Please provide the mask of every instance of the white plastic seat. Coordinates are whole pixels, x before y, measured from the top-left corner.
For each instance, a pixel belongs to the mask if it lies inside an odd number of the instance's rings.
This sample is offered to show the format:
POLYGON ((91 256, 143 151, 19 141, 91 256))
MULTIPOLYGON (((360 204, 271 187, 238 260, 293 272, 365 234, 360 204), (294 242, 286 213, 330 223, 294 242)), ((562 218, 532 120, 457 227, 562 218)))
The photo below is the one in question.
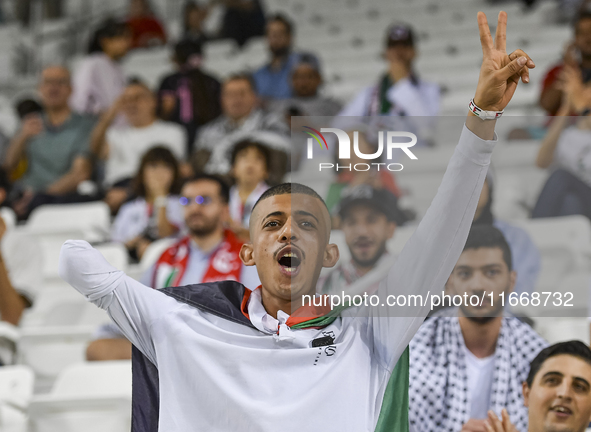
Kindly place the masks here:
POLYGON ((108 205, 100 200, 95 202, 72 204, 46 205, 39 207, 32 212, 26 225, 27 229, 32 233, 37 234, 62 234, 71 233, 75 235, 81 235, 83 239, 96 242, 105 240, 109 237, 110 229, 110 211, 108 205))
POLYGON ((85 361, 85 354, 86 348, 97 326, 91 326, 70 326, 48 327, 22 328, 17 351, 17 362, 31 367, 35 373, 36 379, 36 393, 46 391, 50 388, 60 372, 68 366, 85 361))
POLYGON ((157 261, 164 251, 175 243, 179 239, 173 238, 163 238, 151 243, 144 252, 141 261, 137 264, 130 265, 126 272, 127 275, 139 281, 146 271, 157 261))
POLYGON ((20 365, 18 366, 5 366, 0 369, 0 430, 4 432, 27 432, 27 411, 33 394, 34 380, 34 375, 31 369, 25 366, 20 365))
MULTIPOLYGON (((58 274, 59 256, 62 245, 66 240, 73 239, 79 239, 83 237, 83 233, 79 232, 77 236, 74 232, 61 233, 60 232, 53 234, 34 234, 39 243, 39 246, 43 252, 43 276, 46 281, 51 282, 57 282, 61 281, 58 274)), ((128 256, 124 246, 118 243, 104 243, 95 246, 104 256, 109 263, 122 271, 126 271, 128 260, 128 256)))
POLYGON ((101 432, 105 431, 114 432, 126 432, 130 430, 131 424, 131 361, 113 361, 111 362, 83 363, 70 366, 61 373, 49 394, 34 397, 29 410, 33 432, 101 432))
POLYGON ((5 321, 0 321, 0 362, 4 365, 10 365, 14 363, 17 345, 20 333, 17 327, 5 321))
POLYGON ((35 301, 34 305, 29 309, 25 310, 21 323, 21 328, 32 328, 70 326, 97 326, 110 321, 110 319, 105 311, 88 302, 82 295, 64 281, 57 281, 53 283, 49 283, 43 287, 35 301))

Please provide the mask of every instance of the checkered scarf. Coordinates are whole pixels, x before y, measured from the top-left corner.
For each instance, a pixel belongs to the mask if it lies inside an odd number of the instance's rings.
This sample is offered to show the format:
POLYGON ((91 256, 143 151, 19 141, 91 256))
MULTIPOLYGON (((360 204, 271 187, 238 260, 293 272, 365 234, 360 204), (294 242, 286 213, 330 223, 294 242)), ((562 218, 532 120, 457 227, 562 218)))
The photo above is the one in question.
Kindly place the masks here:
MULTIPOLYGON (((411 342, 410 347, 410 422, 414 430, 425 432, 459 432, 470 417, 470 399, 463 346, 464 342, 457 317, 431 318, 423 324, 411 342)), ((522 382, 526 380, 531 360, 548 344, 527 325, 514 318, 503 318, 502 324, 494 356, 494 370, 490 407, 498 416, 503 408, 507 409, 511 419, 518 431, 527 432, 528 424, 528 409, 524 407, 522 393, 522 382)))

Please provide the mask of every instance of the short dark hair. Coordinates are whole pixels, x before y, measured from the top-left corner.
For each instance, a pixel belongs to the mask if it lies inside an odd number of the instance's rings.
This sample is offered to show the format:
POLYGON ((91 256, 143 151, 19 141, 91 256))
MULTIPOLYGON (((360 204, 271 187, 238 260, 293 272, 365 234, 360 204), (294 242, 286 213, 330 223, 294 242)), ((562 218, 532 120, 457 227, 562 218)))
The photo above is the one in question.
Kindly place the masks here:
POLYGON ((130 31, 129 27, 126 22, 110 18, 103 22, 95 32, 90 42, 88 51, 89 53, 102 52, 103 50, 101 43, 102 39, 108 38, 112 38, 124 35, 130 31))
POLYGON ((127 79, 126 86, 130 86, 135 85, 140 86, 144 88, 151 93, 153 93, 151 88, 150 87, 141 77, 137 76, 132 76, 127 79))
POLYGON ((234 166, 238 154, 247 149, 252 148, 256 149, 263 157, 265 161, 265 166, 268 172, 270 168, 270 151, 268 147, 258 142, 246 139, 239 142, 233 147, 231 155, 231 166, 234 166))
POLYGON ((591 11, 586 9, 582 9, 575 17, 574 19, 573 26, 576 34, 577 31, 578 33, 578 26, 580 22, 584 20, 591 19, 591 11))
POLYGON ((169 192, 171 194, 179 194, 182 183, 177 159, 175 157, 169 149, 161 145, 158 145, 147 151, 143 156, 140 163, 140 167, 132 183, 134 192, 137 196, 144 197, 146 196, 146 190, 143 177, 147 165, 160 163, 169 167, 173 172, 173 180, 169 192))
POLYGON ((293 35, 294 27, 294 26, 291 20, 284 14, 280 13, 276 13, 268 17, 267 21, 267 25, 268 24, 272 22, 279 22, 283 24, 286 29, 287 33, 291 36, 293 35))
POLYGON ((318 199, 326 206, 326 204, 320 195, 311 188, 302 184, 298 183, 283 183, 272 187, 266 190, 259 198, 256 202, 252 209, 252 212, 260 202, 272 196, 282 195, 287 194, 294 194, 298 193, 308 195, 318 199))
POLYGON ((174 60, 180 65, 185 65, 189 60, 195 56, 202 56, 203 54, 202 43, 196 40, 188 39, 184 39, 177 43, 174 47, 174 60))
POLYGON ((513 270, 512 261, 512 255, 510 247, 501 231, 491 225, 473 225, 470 231, 463 250, 485 248, 497 248, 501 249, 503 257, 509 271, 513 270))
POLYGON ((591 349, 583 342, 576 340, 570 340, 572 341, 561 342, 547 347, 540 351, 530 364, 530 369, 526 381, 527 385, 531 388, 536 375, 546 360, 552 357, 560 355, 569 355, 580 359, 591 365, 591 349))
POLYGON ((210 181, 214 182, 218 184, 220 188, 220 197, 224 203, 228 204, 230 197, 230 189, 227 182, 220 176, 213 174, 199 174, 192 177, 185 182, 183 186, 187 184, 202 181, 210 181))
POLYGON ((240 72, 231 75, 224 80, 223 85, 225 85, 230 82, 235 81, 243 80, 247 82, 252 90, 256 93, 256 86, 253 78, 251 74, 247 72, 240 72))

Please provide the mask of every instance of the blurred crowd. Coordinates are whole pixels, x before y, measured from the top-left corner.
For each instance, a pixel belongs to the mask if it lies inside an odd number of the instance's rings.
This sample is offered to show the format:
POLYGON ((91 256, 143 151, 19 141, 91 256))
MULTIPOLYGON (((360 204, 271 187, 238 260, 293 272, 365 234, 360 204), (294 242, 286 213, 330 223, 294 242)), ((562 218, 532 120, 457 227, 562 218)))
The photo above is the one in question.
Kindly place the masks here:
MULTIPOLYGON (((74 72, 62 65, 47 65, 40 74, 36 98, 20 100, 16 106, 21 125, 0 156, 0 206, 11 209, 22 224, 39 205, 105 201, 113 216, 111 240, 125 245, 131 260, 138 262, 152 243, 162 239, 174 239, 141 279, 154 288, 218 280, 222 277, 237 280, 253 290, 260 284, 255 270, 237 264, 240 245, 249 239, 249 217, 255 201, 271 186, 281 183, 298 164, 291 159, 290 130, 292 116, 439 116, 439 85, 423 80, 416 66, 418 43, 416 31, 407 23, 395 23, 385 30, 383 42, 384 73, 368 79, 368 86, 349 102, 324 95, 322 61, 316 54, 295 49, 295 27, 289 17, 281 14, 266 16, 259 1, 228 1, 219 34, 208 34, 203 25, 210 7, 189 1, 184 8, 182 39, 172 42, 146 0, 131 0, 126 20, 107 19, 93 34, 87 55, 74 72), (204 46, 214 38, 232 38, 239 47, 258 35, 266 37, 269 61, 258 68, 221 79, 204 72, 204 46), (162 78, 156 89, 124 73, 120 63, 130 50, 171 43, 175 72, 162 78)), ((419 430, 482 431, 490 408, 499 414, 504 407, 518 430, 527 431, 528 413, 522 402, 530 403, 529 424, 544 404, 536 390, 549 387, 540 371, 552 363, 563 381, 575 371, 586 379, 586 399, 578 411, 567 405, 581 425, 591 417, 591 351, 575 342, 545 349, 547 343, 525 322, 501 310, 461 310, 450 308, 439 311, 423 325, 405 355, 410 359, 410 423, 419 430)), ((548 113, 545 125, 514 130, 512 137, 541 140, 535 164, 549 173, 531 214, 532 219, 582 214, 591 220, 591 10, 581 9, 573 19, 573 37, 563 53, 556 53, 558 63, 546 73, 538 103, 548 113)), ((350 256, 321 279, 318 290, 324 294, 355 283, 382 263, 393 258, 386 245, 399 227, 413 220, 413 210, 398 207, 403 194, 390 171, 339 172, 324 198, 338 228, 343 232, 350 256)), ((445 288, 450 293, 485 291, 534 293, 541 264, 539 251, 526 231, 492 214, 495 178, 491 171, 486 180, 466 247, 445 288)), ((3 238, 0 265, 0 312, 2 319, 17 325, 23 310, 35 301, 20 273, 27 273, 26 265, 10 262, 3 238)), ((123 359, 131 356, 131 345, 113 325, 100 327, 86 354, 90 360, 123 359)), ((378 142, 369 134, 359 133, 359 149, 366 154, 374 152, 378 142)), ((432 130, 424 133, 425 147, 438 145, 432 130)), ((27 22, 29 2, 22 1, 22 21, 27 22)), ((52 12, 61 2, 47 0, 47 11, 52 12)), ((0 238, 5 230, 0 218, 0 238)))

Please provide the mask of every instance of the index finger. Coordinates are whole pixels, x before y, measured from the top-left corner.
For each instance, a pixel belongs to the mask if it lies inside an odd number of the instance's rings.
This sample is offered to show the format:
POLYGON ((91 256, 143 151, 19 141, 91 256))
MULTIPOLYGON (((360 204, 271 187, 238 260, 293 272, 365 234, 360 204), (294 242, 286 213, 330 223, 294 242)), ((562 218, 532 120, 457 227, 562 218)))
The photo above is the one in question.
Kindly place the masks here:
POLYGON ((501 51, 506 52, 506 39, 507 17, 507 12, 501 11, 498 16, 498 22, 495 35, 495 48, 501 51))
POLYGON ((505 408, 503 408, 501 413, 502 417, 502 423, 504 428, 506 432, 510 432, 513 430, 513 426, 510 420, 510 418, 508 412, 505 408))
POLYGON ((478 26, 479 26, 480 39, 483 52, 484 55, 488 54, 494 47, 493 41, 488 24, 486 16, 483 12, 479 11, 477 15, 478 26))

